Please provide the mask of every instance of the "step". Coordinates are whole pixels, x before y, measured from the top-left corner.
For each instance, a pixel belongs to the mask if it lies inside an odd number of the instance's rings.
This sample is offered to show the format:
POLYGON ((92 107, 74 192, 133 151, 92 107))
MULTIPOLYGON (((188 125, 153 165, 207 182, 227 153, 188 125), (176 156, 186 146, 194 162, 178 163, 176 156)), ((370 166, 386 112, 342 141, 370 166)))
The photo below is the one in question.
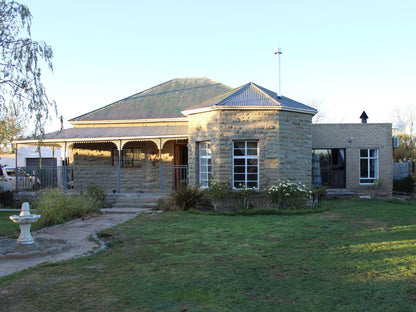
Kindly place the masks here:
POLYGON ((346 189, 327 189, 326 192, 326 196, 329 197, 352 197, 356 195, 355 193, 346 189))
POLYGON ((146 213, 150 211, 152 211, 151 210, 143 208, 102 208, 101 211, 106 214, 135 214, 146 213))
POLYGON ((123 209, 132 209, 136 208, 153 209, 158 209, 158 200, 167 196, 165 194, 155 193, 114 193, 108 194, 107 199, 109 204, 112 208, 123 209))
POLYGON ((115 202, 117 203, 112 204, 112 208, 137 208, 150 209, 154 209, 158 207, 158 204, 154 202, 152 203, 121 203, 115 202))

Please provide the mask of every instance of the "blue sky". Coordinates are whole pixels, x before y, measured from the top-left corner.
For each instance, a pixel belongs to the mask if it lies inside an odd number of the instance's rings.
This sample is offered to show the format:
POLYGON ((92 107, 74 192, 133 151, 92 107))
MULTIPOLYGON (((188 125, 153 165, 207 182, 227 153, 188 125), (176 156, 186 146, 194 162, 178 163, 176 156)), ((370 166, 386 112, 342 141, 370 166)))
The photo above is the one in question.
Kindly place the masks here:
MULTIPOLYGON (((206 77, 233 87, 237 87, 251 81, 276 92, 277 81, 275 47, 282 48, 282 94, 306 104, 317 103, 327 122, 358 122, 362 111, 366 110, 370 122, 394 122, 394 109, 416 111, 415 83, 416 79, 416 0, 310 1, 303 0, 283 1, 216 1, 134 1, 78 0, 66 1, 38 0, 31 2, 24 0, 33 15, 32 38, 50 43, 54 51, 54 73, 44 73, 45 84, 50 97, 56 100, 59 112, 67 120, 171 79, 186 77, 206 77)), ((48 124, 47 131, 59 129, 59 121, 48 124)))

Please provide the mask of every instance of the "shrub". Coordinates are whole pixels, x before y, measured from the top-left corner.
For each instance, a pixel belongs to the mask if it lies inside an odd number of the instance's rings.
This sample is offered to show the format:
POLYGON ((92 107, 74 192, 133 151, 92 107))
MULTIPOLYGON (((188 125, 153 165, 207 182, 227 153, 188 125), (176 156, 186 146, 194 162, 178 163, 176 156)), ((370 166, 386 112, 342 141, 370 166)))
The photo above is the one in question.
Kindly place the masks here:
POLYGON ((99 209, 104 208, 104 207, 106 203, 106 193, 98 186, 91 182, 87 185, 86 195, 93 201, 93 203, 98 206, 96 207, 99 209))
POLYGON ((312 190, 313 203, 313 207, 316 208, 320 206, 320 202, 326 195, 326 188, 323 186, 319 186, 321 187, 313 187, 312 190))
POLYGON ((9 191, 3 192, 4 191, 0 191, 0 207, 11 207, 13 204, 13 193, 9 191))
POLYGON ((406 193, 413 194, 415 190, 415 184, 416 180, 414 176, 412 175, 408 175, 408 176, 401 179, 395 180, 393 180, 393 191, 398 192, 402 192, 406 193))
POLYGON ((205 198, 203 193, 199 187, 195 187, 184 185, 180 185, 175 191, 170 194, 170 204, 165 210, 179 210, 186 211, 190 209, 198 209, 201 204, 205 198))
POLYGON ((228 184, 220 182, 214 181, 209 183, 209 187, 205 189, 202 190, 203 194, 209 199, 210 199, 213 205, 215 210, 217 209, 217 202, 222 199, 223 199, 227 196, 229 192, 229 188, 228 184))
POLYGON ((239 184, 239 188, 233 194, 236 199, 237 197, 239 208, 245 209, 249 209, 250 207, 250 199, 255 192, 255 188, 247 188, 245 184, 239 184))
POLYGON ((272 186, 265 191, 265 196, 269 201, 273 207, 278 208, 295 210, 298 209, 303 209, 307 207, 307 202, 310 198, 313 193, 300 183, 285 182, 281 182, 278 186, 272 186))
POLYGON ((94 200, 88 196, 82 195, 67 195, 62 190, 56 189, 50 189, 38 193, 38 197, 34 202, 32 207, 36 209, 36 213, 41 215, 41 218, 31 226, 35 229, 63 223, 73 219, 87 216, 96 213, 100 213, 100 209, 94 200))

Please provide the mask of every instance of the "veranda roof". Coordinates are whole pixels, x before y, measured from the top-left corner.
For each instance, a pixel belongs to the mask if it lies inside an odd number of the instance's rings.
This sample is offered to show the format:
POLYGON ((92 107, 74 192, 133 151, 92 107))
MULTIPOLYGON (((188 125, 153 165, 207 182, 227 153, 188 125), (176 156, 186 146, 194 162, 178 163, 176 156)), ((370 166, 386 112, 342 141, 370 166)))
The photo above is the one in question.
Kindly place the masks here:
MULTIPOLYGON (((75 128, 71 128, 46 134, 42 141, 43 143, 76 142, 94 142, 103 141, 126 140, 139 140, 162 138, 174 138, 183 139, 188 137, 188 125, 180 125, 164 126, 156 125, 154 126, 117 127, 97 127, 75 128)), ((28 138, 17 141, 19 144, 24 143, 35 143, 38 141, 32 138, 28 138)))

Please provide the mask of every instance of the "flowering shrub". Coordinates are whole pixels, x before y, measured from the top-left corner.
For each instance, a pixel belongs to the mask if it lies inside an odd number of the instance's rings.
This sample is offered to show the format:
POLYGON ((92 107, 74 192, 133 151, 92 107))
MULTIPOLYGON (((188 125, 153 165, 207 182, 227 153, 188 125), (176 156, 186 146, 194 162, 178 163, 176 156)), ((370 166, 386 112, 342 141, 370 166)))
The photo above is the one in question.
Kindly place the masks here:
POLYGON ((312 194, 312 192, 306 188, 304 184, 291 182, 280 182, 278 186, 272 186, 265 191, 265 197, 269 200, 272 205, 277 208, 297 210, 295 209, 301 209, 305 207, 312 194))
POLYGON ((215 181, 209 182, 209 187, 203 190, 204 195, 211 200, 215 210, 216 210, 218 201, 225 198, 229 192, 229 188, 228 184, 220 182, 215 181))

